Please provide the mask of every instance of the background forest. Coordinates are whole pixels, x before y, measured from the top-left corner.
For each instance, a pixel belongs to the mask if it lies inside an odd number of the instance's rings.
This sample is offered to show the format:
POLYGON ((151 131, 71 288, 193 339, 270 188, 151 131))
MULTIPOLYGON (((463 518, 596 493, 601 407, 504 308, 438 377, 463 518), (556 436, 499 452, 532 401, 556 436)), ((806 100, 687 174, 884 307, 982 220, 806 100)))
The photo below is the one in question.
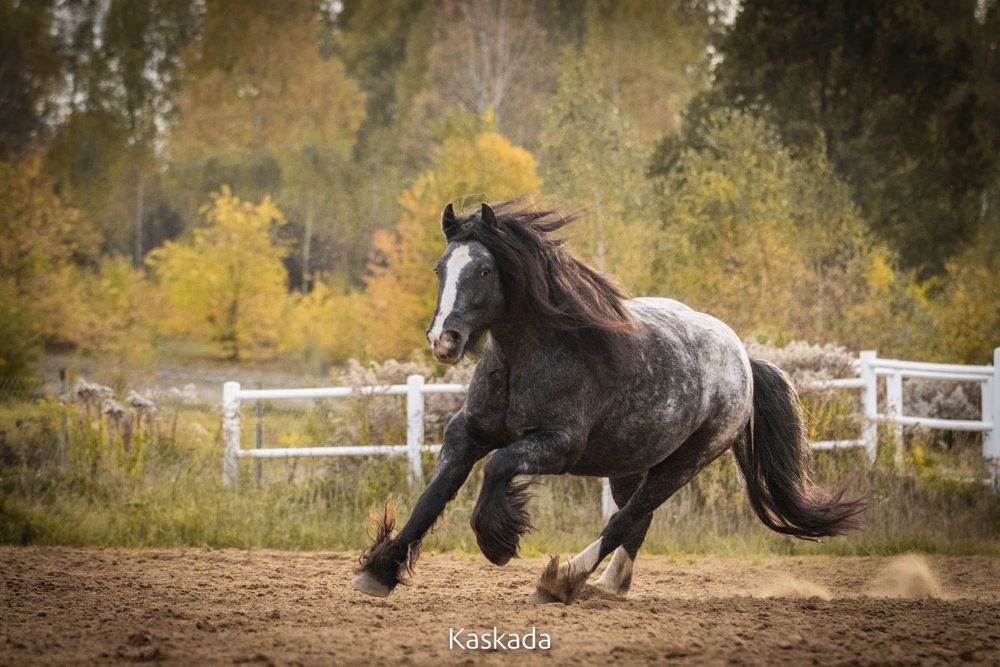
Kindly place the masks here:
MULTIPOLYGON (((566 231, 573 251, 619 279, 632 294, 677 297, 730 323, 757 356, 773 359, 799 383, 849 375, 857 349, 916 360, 989 364, 1000 330, 1000 2, 989 0, 794 3, 781 0, 333 0, 0 0, 0 543, 217 546, 356 549, 366 544, 364 516, 391 497, 404 513, 423 485, 406 485, 406 464, 386 457, 282 460, 240 467, 239 491, 222 487, 219 401, 222 381, 238 379, 246 386, 370 385, 404 381, 410 372, 467 380, 470 366, 445 370, 431 362, 422 337, 437 295, 432 265, 444 246, 437 220, 446 201, 464 208, 528 193, 540 205, 587 212, 566 231), (70 375, 54 387, 59 367, 70 375)), ((990 492, 979 436, 907 428, 904 444, 883 427, 877 462, 855 449, 817 452, 817 476, 831 484, 845 479, 874 502, 867 531, 817 547, 766 534, 749 510, 730 456, 721 458, 659 512, 647 546, 661 552, 885 553, 913 549, 994 553, 1000 544, 1000 495, 990 492)), ((405 413, 395 397, 243 406, 243 446, 285 446, 405 442, 405 413)), ((557 478, 543 485, 531 507, 539 532, 525 543, 528 554, 580 548, 601 528, 599 483, 595 479, 557 478)), ((915 414, 978 420, 979 386, 910 381, 903 388, 915 414)), ((813 439, 857 437, 857 394, 822 392, 804 396, 813 439)), ((478 487, 476 470, 429 549, 476 550, 465 524, 478 487)), ((453 396, 428 398, 427 439, 434 442, 457 405, 453 396)))
POLYGON ((30 375, 44 350, 99 356, 124 369, 178 359, 276 360, 320 372, 350 358, 381 359, 423 354, 422 333, 433 306, 435 284, 430 266, 442 247, 436 220, 445 201, 467 206, 529 193, 541 204, 588 211, 570 232, 572 249, 640 295, 670 295, 723 318, 742 335, 778 343, 801 339, 917 359, 987 363, 1000 325, 1000 8, 995 1, 851 3, 724 2, 699 0, 373 1, 256 3, 230 0, 1 0, 0 5, 0 376, 30 375))

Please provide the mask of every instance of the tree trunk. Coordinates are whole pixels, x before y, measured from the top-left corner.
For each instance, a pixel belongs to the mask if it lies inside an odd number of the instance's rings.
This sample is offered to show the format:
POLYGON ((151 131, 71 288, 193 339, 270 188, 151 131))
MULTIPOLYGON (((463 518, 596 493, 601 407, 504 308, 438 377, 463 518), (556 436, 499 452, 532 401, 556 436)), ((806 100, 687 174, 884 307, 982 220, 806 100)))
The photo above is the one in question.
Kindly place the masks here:
POLYGON ((143 263, 144 229, 144 195, 145 175, 140 167, 136 169, 136 188, 134 222, 134 237, 133 260, 135 268, 141 268, 143 263))
POLYGON ((312 286, 312 278, 310 265, 311 245, 315 220, 315 209, 314 198, 311 193, 308 198, 304 224, 305 224, 304 235, 302 250, 302 292, 307 293, 311 292, 312 286))

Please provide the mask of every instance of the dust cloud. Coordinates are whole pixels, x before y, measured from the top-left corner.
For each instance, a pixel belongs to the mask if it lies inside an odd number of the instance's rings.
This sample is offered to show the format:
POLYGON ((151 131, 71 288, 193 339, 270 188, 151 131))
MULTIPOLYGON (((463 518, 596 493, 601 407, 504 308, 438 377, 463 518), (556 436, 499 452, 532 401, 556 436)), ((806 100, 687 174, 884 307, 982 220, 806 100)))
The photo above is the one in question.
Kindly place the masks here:
POLYGON ((876 573, 867 590, 868 594, 874 597, 899 598, 911 599, 918 598, 942 598, 946 596, 926 560, 920 556, 909 554, 892 559, 876 573))

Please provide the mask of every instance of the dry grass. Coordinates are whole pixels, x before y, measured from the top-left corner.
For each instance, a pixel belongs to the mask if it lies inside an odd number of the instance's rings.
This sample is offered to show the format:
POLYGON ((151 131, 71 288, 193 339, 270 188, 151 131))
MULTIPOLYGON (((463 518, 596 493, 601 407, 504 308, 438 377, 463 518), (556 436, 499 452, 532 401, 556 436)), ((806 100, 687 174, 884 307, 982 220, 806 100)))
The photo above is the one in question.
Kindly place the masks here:
MULTIPOLYGON (((44 401, 0 404, 0 542, 11 544, 250 547, 357 550, 367 545, 366 517, 371 509, 390 501, 405 518, 422 486, 408 487, 405 461, 388 458, 266 461, 261 484, 256 483, 254 464, 242 462, 239 487, 225 490, 220 483, 221 449, 217 411, 207 406, 165 402, 135 426, 126 449, 120 417, 91 404, 44 401), (62 444, 61 423, 66 418, 68 439, 62 444)), ((981 483, 975 442, 944 443, 919 434, 910 440, 906 467, 896 471, 889 442, 882 457, 871 467, 857 449, 817 453, 817 478, 827 484, 850 478, 853 492, 867 494, 873 502, 866 531, 819 544, 796 541, 767 532, 750 511, 734 462, 728 455, 713 464, 658 511, 645 548, 649 553, 744 555, 819 553, 846 554, 894 554, 913 550, 944 553, 1000 553, 1000 498, 981 483)), ((525 555, 569 552, 586 546, 601 530, 599 480, 586 478, 544 478, 530 504, 536 530, 522 544, 525 555)), ((467 523, 482 479, 479 466, 426 541, 426 551, 475 552, 476 544, 467 523)), ((287 420, 299 419, 302 433, 336 436, 344 422, 361 419, 373 406, 346 406, 326 421, 318 409, 283 416, 287 420)), ((381 425, 379 431, 390 437, 395 427, 381 425)), ((431 471, 434 457, 425 457, 425 471, 431 471)))

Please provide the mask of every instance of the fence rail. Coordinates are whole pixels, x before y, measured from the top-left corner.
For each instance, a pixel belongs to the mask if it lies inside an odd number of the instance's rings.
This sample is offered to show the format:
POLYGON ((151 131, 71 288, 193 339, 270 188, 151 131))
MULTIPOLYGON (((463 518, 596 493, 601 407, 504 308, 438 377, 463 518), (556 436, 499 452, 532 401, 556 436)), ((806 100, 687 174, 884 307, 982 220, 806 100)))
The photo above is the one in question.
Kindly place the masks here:
MULTIPOLYGON (((860 360, 863 375, 866 365, 875 376, 871 383, 874 387, 879 376, 885 376, 887 413, 879 413, 873 401, 865 404, 865 418, 873 423, 886 422, 891 425, 897 442, 902 442, 902 430, 904 426, 921 426, 934 429, 981 432, 983 436, 983 456, 995 463, 1000 459, 1000 436, 995 427, 996 420, 1000 415, 1000 347, 994 350, 994 362, 992 366, 961 365, 906 361, 891 359, 878 359, 874 352, 861 353, 860 360), (948 381, 977 382, 981 387, 981 416, 979 420, 959 420, 907 415, 904 410, 902 384, 904 378, 929 379, 948 381)), ((901 456, 901 448, 897 447, 897 457, 901 456)))
MULTIPOLYGON (((223 389, 223 438, 224 442, 223 481, 228 486, 237 479, 239 458, 269 458, 339 456, 404 455, 408 458, 410 480, 420 480, 423 474, 421 456, 423 452, 439 452, 441 445, 424 443, 424 396, 430 394, 460 394, 467 390, 466 385, 429 383, 420 375, 410 375, 406 384, 355 388, 343 387, 281 389, 243 389, 238 382, 225 382, 223 389), (401 395, 406 397, 407 444, 332 446, 312 446, 248 449, 240 449, 241 426, 240 407, 242 400, 264 400, 342 398, 356 395, 401 395)), ((879 423, 890 424, 897 442, 902 442, 902 427, 918 425, 934 429, 981 432, 983 436, 983 455, 997 466, 1000 461, 1000 435, 994 427, 1000 411, 1000 348, 996 348, 993 366, 942 364, 878 358, 875 351, 862 351, 856 363, 857 376, 810 383, 809 388, 839 390, 843 389, 860 390, 860 411, 864 419, 859 437, 854 439, 820 441, 812 443, 814 448, 863 447, 872 462, 877 454, 877 428, 879 423), (932 379, 950 381, 977 382, 981 384, 982 412, 980 420, 956 420, 906 415, 904 411, 902 384, 904 378, 932 379), (878 412, 879 377, 885 379, 886 412, 878 412)), ((606 480, 601 502, 606 516, 611 513, 611 494, 606 480)), ((896 447, 897 456, 901 456, 901 447, 896 447)))

